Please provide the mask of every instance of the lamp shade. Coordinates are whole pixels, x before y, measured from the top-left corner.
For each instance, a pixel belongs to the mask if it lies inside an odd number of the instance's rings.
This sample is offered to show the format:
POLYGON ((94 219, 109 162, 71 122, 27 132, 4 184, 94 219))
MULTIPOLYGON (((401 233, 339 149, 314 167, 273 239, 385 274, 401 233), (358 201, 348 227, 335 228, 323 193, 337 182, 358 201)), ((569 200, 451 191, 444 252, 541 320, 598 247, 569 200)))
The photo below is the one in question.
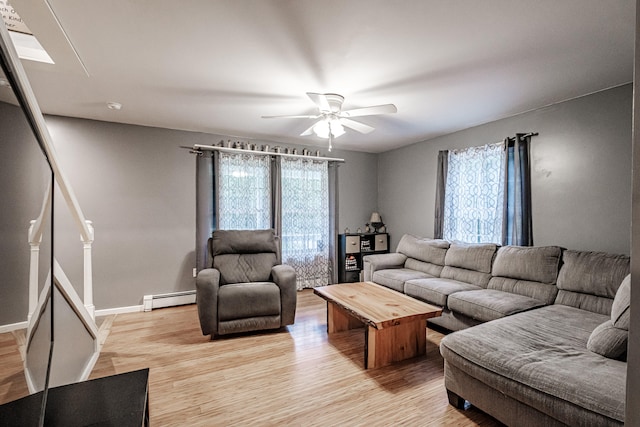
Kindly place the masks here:
POLYGON ((315 124, 313 128, 314 133, 319 137, 322 138, 328 138, 329 134, 329 124, 327 121, 323 120, 315 124))
POLYGON ((339 120, 331 119, 329 120, 322 120, 318 122, 314 125, 313 130, 316 135, 321 138, 329 138, 329 134, 336 138, 344 134, 345 132, 344 128, 339 120))
POLYGON ((382 222, 380 214, 377 212, 373 212, 371 215, 371 217, 369 222, 373 224, 374 223, 380 223, 382 222))
POLYGON ((334 137, 337 138, 345 133, 344 127, 342 125, 338 120, 333 120, 329 122, 329 128, 334 137))

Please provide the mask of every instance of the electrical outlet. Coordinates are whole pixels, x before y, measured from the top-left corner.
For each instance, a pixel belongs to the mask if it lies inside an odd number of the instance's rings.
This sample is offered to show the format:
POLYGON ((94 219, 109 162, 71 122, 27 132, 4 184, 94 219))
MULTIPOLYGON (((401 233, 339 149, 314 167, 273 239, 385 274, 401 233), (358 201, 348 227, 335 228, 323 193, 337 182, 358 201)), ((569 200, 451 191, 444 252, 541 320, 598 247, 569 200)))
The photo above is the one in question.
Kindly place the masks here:
POLYGON ((197 277, 197 268, 193 268, 192 274, 194 278, 197 277))

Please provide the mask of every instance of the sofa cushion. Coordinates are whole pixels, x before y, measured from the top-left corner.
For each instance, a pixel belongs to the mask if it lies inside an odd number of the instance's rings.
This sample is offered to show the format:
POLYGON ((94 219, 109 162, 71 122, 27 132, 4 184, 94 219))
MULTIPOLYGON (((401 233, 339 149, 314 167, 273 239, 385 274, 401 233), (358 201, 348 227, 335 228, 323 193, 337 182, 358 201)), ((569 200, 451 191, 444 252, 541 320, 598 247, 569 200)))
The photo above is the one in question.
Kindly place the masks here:
POLYGON ((478 286, 482 288, 486 288, 491 278, 491 269, 493 258, 497 249, 496 244, 476 244, 452 243, 445 256, 445 265, 440 273, 440 277, 468 283, 478 286))
POLYGON ((497 245, 493 244, 476 244, 452 243, 446 253, 445 260, 445 266, 457 267, 469 270, 473 270, 484 273, 491 273, 493 259, 497 249, 497 245))
POLYGON ((544 305, 541 301, 522 295, 488 289, 483 289, 479 290, 464 291, 451 294, 448 298, 447 305, 451 311, 460 313, 477 320, 485 322, 511 315, 520 312, 543 306, 544 305))
POLYGON ((397 247, 396 251, 416 260, 437 265, 444 266, 445 255, 450 244, 444 240, 436 239, 420 238, 406 233, 401 239, 397 247))
POLYGON ((265 282, 255 282, 253 283, 240 283, 224 285, 220 287, 218 297, 218 317, 220 321, 224 321, 254 317, 280 315, 280 289, 275 283, 265 282))
POLYGON ((561 256, 561 249, 555 246, 537 247, 504 246, 498 249, 492 269, 492 276, 486 288, 500 291, 517 294, 538 300, 546 304, 551 304, 555 301, 558 290, 555 285, 561 256))
POLYGON ((270 281, 271 268, 277 264, 277 255, 274 253, 244 253, 242 254, 231 254, 217 255, 213 261, 213 268, 220 270, 220 284, 270 281))
POLYGON ((447 299, 449 295, 457 292, 482 289, 481 287, 471 284, 454 280, 441 278, 429 278, 425 279, 415 279, 407 281, 404 286, 404 293, 409 296, 443 307, 447 306, 447 299))
POLYGON ((442 265, 426 262, 420 261, 412 258, 408 258, 405 262, 404 267, 407 269, 413 270, 425 273, 429 276, 435 277, 439 277, 443 269, 442 265))
POLYGON ((278 248, 273 229, 267 229, 265 230, 217 230, 212 233, 211 252, 214 257, 221 254, 252 253, 258 253, 267 252, 278 253, 278 248))
POLYGON ((591 351, 599 354, 605 357, 620 360, 626 360, 628 336, 628 331, 615 327, 610 319, 594 329, 589 338, 587 344, 587 348, 591 351))
POLYGON ((563 254, 563 264, 558 277, 557 286, 559 290, 555 303, 572 306, 594 312, 607 315, 611 313, 612 301, 618 288, 625 277, 629 273, 630 263, 629 257, 624 255, 617 255, 600 252, 565 250, 563 254))
POLYGON ((558 290, 556 286, 552 284, 547 284, 536 282, 503 277, 492 277, 489 282, 487 288, 499 291, 517 294, 536 299, 547 305, 554 304, 558 290))
POLYGON ((628 333, 630 318, 630 292, 631 276, 627 275, 622 282, 616 293, 612 304, 611 313, 611 318, 597 327, 590 336, 587 345, 588 349, 603 356, 619 360, 626 360, 628 337, 628 333))
POLYGON ((587 350, 586 344, 591 333, 598 325, 607 320, 606 316, 566 306, 553 305, 517 314, 450 334, 442 339, 440 349, 445 361, 482 382, 521 402, 568 424, 573 424, 585 419, 583 411, 587 411, 595 418, 604 416, 610 420, 624 421, 626 378, 626 363, 606 358, 587 350))
POLYGON ((627 275, 616 293, 612 306, 611 315, 611 319, 615 327, 627 331, 629 330, 630 316, 630 298, 631 276, 627 275))
POLYGON ((407 280, 435 277, 432 275, 411 269, 402 268, 400 269, 388 269, 375 271, 372 278, 375 283, 382 285, 400 292, 404 292, 404 285, 407 280))
POLYGON ((534 282, 538 282, 548 284, 555 284, 556 282, 561 255, 561 248, 554 246, 536 247, 505 246, 498 249, 491 273, 494 277, 498 276, 534 282))

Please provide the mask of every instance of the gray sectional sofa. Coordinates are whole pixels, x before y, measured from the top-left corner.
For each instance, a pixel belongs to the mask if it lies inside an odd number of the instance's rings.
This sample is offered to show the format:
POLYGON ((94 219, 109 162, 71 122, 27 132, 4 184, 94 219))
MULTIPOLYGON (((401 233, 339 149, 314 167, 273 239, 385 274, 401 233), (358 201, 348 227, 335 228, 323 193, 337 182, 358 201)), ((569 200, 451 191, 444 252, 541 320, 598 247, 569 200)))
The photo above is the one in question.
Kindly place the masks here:
POLYGON ((564 250, 559 247, 500 247, 490 244, 463 244, 404 235, 395 253, 364 257, 364 278, 443 308, 443 316, 429 321, 454 332, 443 338, 440 347, 445 363, 445 384, 451 404, 462 409, 466 400, 508 425, 622 425, 624 421, 626 370, 626 349, 629 315, 629 257, 598 252, 564 250))

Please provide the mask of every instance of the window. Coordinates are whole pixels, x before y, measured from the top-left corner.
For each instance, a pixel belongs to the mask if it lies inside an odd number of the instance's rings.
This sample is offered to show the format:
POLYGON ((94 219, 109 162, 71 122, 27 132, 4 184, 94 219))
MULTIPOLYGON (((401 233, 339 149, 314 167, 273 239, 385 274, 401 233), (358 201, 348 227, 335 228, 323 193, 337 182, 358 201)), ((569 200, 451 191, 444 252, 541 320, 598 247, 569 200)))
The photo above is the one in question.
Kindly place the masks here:
POLYGON ((444 203, 444 215, 443 238, 452 241, 460 241, 472 243, 502 243, 504 190, 504 143, 499 143, 449 152, 444 203))
POLYGON ((329 283, 329 208, 328 163, 303 159, 283 158, 281 165, 282 210, 281 214, 282 232, 282 256, 283 262, 294 267, 299 278, 298 283, 299 288, 323 286, 329 283))
POLYGON ((438 153, 437 183, 435 206, 434 237, 473 243, 492 242, 499 244, 529 246, 533 245, 531 177, 531 164, 529 150, 531 137, 538 133, 519 133, 514 137, 506 138, 503 142, 484 146, 451 151, 444 150, 438 153))
POLYGON ((218 178, 218 212, 220 229, 266 229, 271 228, 271 187, 270 160, 269 156, 260 155, 220 153, 220 162, 218 178))

